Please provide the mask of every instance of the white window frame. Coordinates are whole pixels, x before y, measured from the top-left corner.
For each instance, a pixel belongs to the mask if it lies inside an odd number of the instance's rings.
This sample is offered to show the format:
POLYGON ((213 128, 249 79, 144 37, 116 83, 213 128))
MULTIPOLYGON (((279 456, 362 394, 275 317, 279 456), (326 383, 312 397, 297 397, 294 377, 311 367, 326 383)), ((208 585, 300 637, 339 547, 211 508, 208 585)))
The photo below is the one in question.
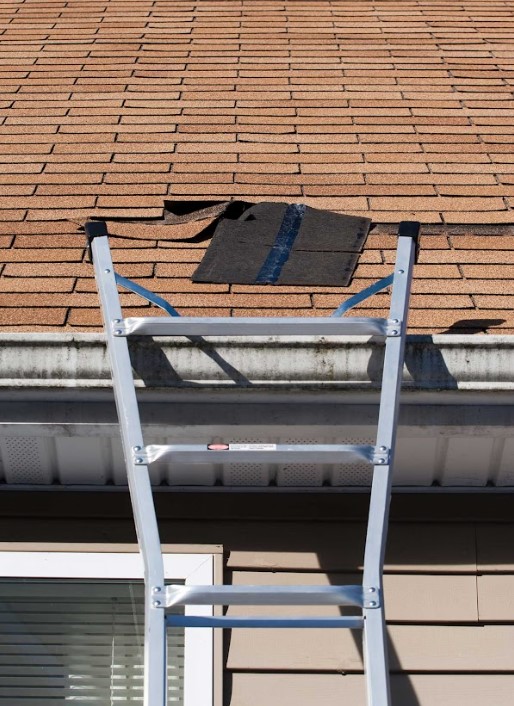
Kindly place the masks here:
MULTIPOLYGON (((82 552, 54 551, 0 551, 0 578, 97 579, 123 579, 132 580, 143 579, 143 565, 138 552, 104 552, 86 551, 82 552)), ((184 702, 184 706, 212 706, 214 694, 214 630, 210 628, 185 628, 184 702)), ((214 555, 201 553, 163 553, 165 579, 185 581, 185 585, 214 585, 214 555)), ((184 613, 198 615, 213 615, 213 608, 209 606, 186 606, 184 613)))

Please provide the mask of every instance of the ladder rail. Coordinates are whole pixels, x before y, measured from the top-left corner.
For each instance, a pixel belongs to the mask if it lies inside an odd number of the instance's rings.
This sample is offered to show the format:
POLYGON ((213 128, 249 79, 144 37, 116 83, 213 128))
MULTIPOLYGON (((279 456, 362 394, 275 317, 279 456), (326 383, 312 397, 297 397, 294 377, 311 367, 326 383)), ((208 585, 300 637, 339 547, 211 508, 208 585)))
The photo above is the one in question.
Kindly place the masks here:
POLYGON ((399 322, 400 336, 386 339, 377 434, 377 448, 388 448, 389 460, 385 465, 375 465, 373 473, 365 548, 363 585, 377 586, 379 591, 378 611, 369 606, 364 608, 365 625, 364 636, 364 656, 367 685, 368 706, 390 706, 391 700, 387 653, 387 638, 383 602, 383 584, 382 577, 387 534, 397 428, 406 336, 406 329, 411 283, 420 224, 407 222, 400 225, 399 236, 390 309, 390 318, 399 322))
POLYGON ((391 301, 390 316, 392 320, 397 321, 400 333, 398 337, 386 338, 376 443, 378 449, 383 448, 389 450, 389 462, 374 469, 371 493, 370 521, 364 559, 364 584, 377 585, 381 575, 384 559, 386 536, 384 532, 376 532, 374 528, 387 526, 389 503, 385 496, 390 496, 398 420, 400 393, 403 371, 409 298, 414 260, 415 241, 411 235, 404 235, 400 232, 397 260, 391 301))
POLYGON ((111 321, 122 317, 114 269, 110 252, 105 224, 101 222, 86 223, 86 232, 90 239, 95 275, 99 292, 112 376, 115 400, 118 414, 129 488, 137 535, 144 566, 145 590, 144 706, 165 706, 167 694, 166 683, 166 626, 156 597, 164 590, 164 567, 151 485, 147 465, 135 465, 132 455, 133 449, 144 445, 127 340, 115 337, 112 333, 111 321))

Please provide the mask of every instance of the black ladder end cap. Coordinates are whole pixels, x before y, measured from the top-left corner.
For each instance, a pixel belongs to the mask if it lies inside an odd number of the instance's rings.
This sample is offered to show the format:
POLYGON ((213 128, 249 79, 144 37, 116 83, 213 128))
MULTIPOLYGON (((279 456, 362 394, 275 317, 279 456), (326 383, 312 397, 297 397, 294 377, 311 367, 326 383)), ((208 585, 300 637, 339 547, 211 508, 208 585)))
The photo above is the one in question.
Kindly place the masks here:
POLYGON ((99 237, 103 236, 108 235, 107 224, 103 221, 87 221, 84 227, 88 241, 91 242, 95 237, 99 237))
POLYGON ((420 241, 420 230, 421 226, 420 222, 416 221, 403 221, 399 223, 398 234, 399 237, 408 237, 412 238, 414 242, 416 247, 415 254, 415 261, 417 264, 419 255, 420 241))
POLYGON ((399 225, 398 235, 401 236, 411 237, 417 242, 419 238, 420 232, 420 222, 416 221, 402 221, 399 225))
POLYGON ((96 221, 90 220, 85 222, 84 229, 86 234, 87 242, 87 250, 89 258, 90 263, 93 263, 92 242, 94 238, 108 235, 108 231, 107 226, 105 222, 100 220, 96 221))

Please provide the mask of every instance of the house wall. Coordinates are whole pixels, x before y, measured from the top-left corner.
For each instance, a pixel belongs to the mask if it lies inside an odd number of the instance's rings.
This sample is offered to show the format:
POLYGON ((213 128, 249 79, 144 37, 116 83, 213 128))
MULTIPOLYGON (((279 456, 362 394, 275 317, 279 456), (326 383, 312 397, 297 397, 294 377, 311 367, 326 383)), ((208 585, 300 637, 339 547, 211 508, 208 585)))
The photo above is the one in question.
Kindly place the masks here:
MULTIPOLYGON (((385 582, 394 706, 482 706, 511 706, 514 683, 514 526, 511 495, 397 495, 393 499, 385 582)), ((225 583, 297 584, 352 583, 358 576, 361 564, 367 496, 355 494, 156 494, 163 543, 222 544, 224 548, 225 583)), ((308 706, 315 704, 364 706, 361 636, 346 630, 239 630, 225 634, 224 705, 231 706, 308 706)), ((84 543, 133 543, 135 539, 128 499, 126 493, 4 492, 0 496, 0 542, 67 542, 84 548, 84 543)), ((268 608, 265 613, 289 612, 335 615, 339 607, 318 608, 268 608)), ((249 610, 233 607, 231 613, 249 610)))

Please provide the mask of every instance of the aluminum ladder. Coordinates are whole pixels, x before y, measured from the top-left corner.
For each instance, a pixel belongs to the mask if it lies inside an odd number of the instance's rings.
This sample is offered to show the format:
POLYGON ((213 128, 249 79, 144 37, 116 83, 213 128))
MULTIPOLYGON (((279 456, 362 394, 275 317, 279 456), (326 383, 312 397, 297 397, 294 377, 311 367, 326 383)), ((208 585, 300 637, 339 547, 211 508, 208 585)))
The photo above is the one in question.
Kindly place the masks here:
POLYGON ((294 627, 363 629, 368 706, 391 706, 382 578, 392 480, 393 464, 412 270, 418 245, 420 223, 407 221, 400 223, 394 272, 346 301, 330 317, 308 318, 280 318, 182 317, 168 302, 115 272, 109 247, 107 227, 103 221, 90 221, 85 225, 100 298, 131 499, 139 545, 144 563, 145 591, 144 706, 165 706, 167 697, 166 656, 166 630, 167 626, 234 628, 294 627), (232 444, 207 446, 186 444, 144 445, 127 339, 132 334, 147 336, 183 336, 308 335, 325 334, 381 336, 386 340, 376 445, 318 444, 232 444), (212 462, 214 453, 217 463, 261 462, 266 463, 295 462, 331 463, 354 460, 367 461, 373 469, 362 584, 324 587, 300 586, 183 586, 165 585, 158 527, 148 469, 149 464, 162 460, 192 463, 212 462), (356 606, 363 612, 357 616, 323 617, 233 617, 224 615, 201 617, 168 614, 167 608, 188 605, 323 605, 356 606), (169 316, 134 318, 123 318, 119 300, 118 285, 136 293, 165 310, 169 316), (341 317, 344 313, 360 302, 391 285, 392 290, 389 318, 341 317))

